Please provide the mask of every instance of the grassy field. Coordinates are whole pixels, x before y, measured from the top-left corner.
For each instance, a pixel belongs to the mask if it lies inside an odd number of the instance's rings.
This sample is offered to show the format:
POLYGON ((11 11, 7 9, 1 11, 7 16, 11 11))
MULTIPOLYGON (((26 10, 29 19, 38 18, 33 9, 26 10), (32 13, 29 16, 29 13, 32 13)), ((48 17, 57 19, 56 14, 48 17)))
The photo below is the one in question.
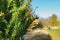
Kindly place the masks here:
POLYGON ((51 36, 52 40, 60 40, 60 29, 50 29, 52 30, 48 30, 48 31, 51 36))

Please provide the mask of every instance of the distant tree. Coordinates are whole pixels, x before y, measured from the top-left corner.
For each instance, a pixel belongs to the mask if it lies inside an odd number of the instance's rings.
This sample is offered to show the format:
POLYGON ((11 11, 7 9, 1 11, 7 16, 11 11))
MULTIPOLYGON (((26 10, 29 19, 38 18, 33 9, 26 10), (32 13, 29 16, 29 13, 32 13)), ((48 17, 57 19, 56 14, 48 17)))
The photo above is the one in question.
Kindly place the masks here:
POLYGON ((57 21, 57 17, 56 14, 53 14, 52 16, 52 20, 55 21, 57 21))
POLYGON ((57 21, 58 23, 57 17, 54 13, 51 18, 52 18, 52 24, 53 26, 57 26, 57 21))
POLYGON ((59 24, 59 22, 56 14, 53 14, 49 19, 47 23, 47 25, 54 26, 58 26, 59 24))

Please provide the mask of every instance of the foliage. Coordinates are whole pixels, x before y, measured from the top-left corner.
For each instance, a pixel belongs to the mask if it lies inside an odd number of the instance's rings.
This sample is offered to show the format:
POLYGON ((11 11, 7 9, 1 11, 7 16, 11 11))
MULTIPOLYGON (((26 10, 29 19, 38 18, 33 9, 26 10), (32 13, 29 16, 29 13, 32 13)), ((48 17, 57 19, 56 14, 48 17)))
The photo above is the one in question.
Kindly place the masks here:
POLYGON ((57 16, 54 14, 53 14, 50 19, 49 19, 47 24, 51 26, 59 26, 60 22, 58 20, 57 16))
POLYGON ((39 29, 43 28, 43 24, 41 23, 36 24, 38 25, 34 25, 36 26, 31 29, 34 29, 41 28, 39 29))
POLYGON ((39 28, 39 29, 43 28, 44 24, 43 26, 43 21, 42 23, 39 19, 35 19, 31 24, 28 29, 28 31, 29 31, 39 28))
POLYGON ((30 15, 31 10, 32 9, 27 6, 31 3, 31 0, 28 0, 26 3, 25 0, 0 0, 0 40, 21 40, 23 36, 26 32, 28 30, 26 30, 33 20, 35 19, 31 13, 30 15))

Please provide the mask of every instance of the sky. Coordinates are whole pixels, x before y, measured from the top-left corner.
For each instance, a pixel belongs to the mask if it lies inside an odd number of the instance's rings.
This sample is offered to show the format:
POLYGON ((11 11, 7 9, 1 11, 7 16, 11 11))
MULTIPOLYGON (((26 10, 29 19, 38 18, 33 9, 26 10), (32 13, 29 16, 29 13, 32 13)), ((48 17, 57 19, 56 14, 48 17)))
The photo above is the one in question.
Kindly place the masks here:
POLYGON ((34 8, 38 7, 35 12, 35 14, 36 14, 40 17, 47 18, 51 16, 53 15, 51 14, 56 14, 59 18, 60 16, 60 0, 32 0, 31 4, 32 4, 33 9, 36 9, 34 8))

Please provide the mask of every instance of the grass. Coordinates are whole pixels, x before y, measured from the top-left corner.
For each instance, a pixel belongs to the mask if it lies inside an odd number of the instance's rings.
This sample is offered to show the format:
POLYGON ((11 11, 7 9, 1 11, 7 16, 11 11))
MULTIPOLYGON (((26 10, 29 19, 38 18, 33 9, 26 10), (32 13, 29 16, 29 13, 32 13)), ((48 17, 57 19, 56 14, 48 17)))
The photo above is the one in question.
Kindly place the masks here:
POLYGON ((48 31, 51 36, 52 40, 60 40, 60 29, 50 29, 52 30, 48 30, 48 31))

